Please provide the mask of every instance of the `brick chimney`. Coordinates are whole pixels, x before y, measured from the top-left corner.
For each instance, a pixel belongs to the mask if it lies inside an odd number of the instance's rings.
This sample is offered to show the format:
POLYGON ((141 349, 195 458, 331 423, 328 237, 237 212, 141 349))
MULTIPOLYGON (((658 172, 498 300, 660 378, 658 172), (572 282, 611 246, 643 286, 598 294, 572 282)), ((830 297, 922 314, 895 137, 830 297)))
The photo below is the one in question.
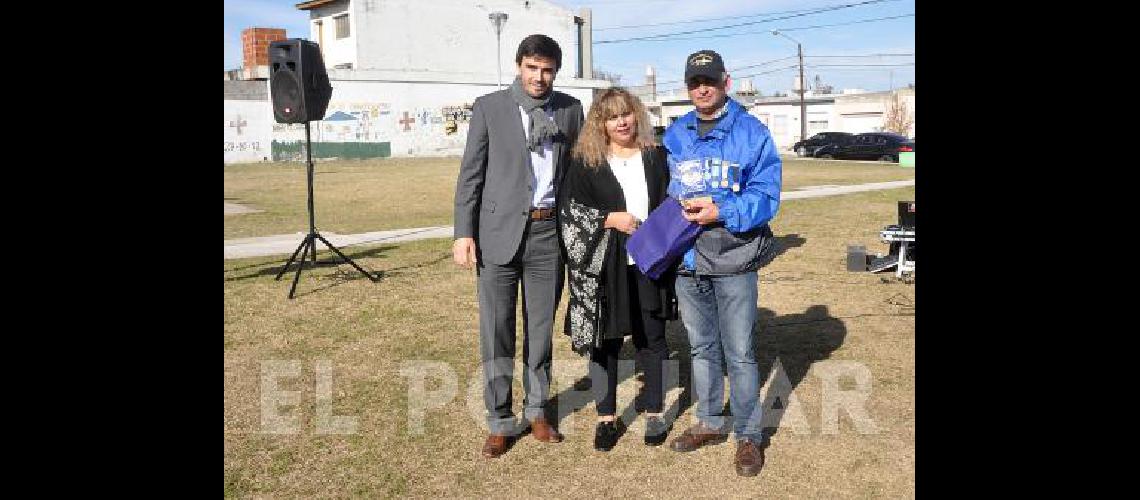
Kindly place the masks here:
POLYGON ((269 55, 268 50, 271 42, 286 39, 286 30, 277 28, 254 28, 245 28, 241 33, 243 52, 243 72, 246 79, 268 78, 269 55))

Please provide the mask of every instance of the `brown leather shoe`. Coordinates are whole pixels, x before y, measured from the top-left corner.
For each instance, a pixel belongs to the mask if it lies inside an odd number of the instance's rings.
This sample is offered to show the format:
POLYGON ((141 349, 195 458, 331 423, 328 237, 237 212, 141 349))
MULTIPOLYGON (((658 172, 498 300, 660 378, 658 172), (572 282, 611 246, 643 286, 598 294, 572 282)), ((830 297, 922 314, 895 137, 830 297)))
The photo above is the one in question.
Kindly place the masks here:
POLYGON ((534 437, 540 441, 550 443, 557 443, 563 441, 563 436, 552 426, 546 421, 544 417, 537 417, 535 420, 531 421, 531 430, 534 437))
POLYGON ((670 448, 675 451, 682 452, 688 452, 693 451, 707 444, 717 444, 722 443, 727 439, 727 435, 713 429, 707 427, 699 423, 687 429, 678 437, 670 443, 670 448))
POLYGON ((504 435, 500 435, 490 434, 487 439, 482 449, 482 455, 487 458, 497 458, 506 452, 508 447, 508 437, 504 435))
POLYGON ((738 475, 743 476, 754 476, 759 473, 764 463, 764 457, 762 448, 753 441, 745 439, 738 441, 735 456, 735 468, 738 475))

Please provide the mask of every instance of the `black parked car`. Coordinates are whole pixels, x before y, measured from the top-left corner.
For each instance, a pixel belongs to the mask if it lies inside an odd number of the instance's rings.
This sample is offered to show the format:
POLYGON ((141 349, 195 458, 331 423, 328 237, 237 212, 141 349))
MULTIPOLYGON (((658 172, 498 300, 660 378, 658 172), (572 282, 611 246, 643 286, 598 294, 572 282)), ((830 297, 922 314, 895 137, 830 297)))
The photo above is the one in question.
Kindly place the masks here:
POLYGON ((793 144, 793 150, 800 156, 811 157, 815 155, 816 151, 822 147, 829 145, 838 145, 847 144, 855 134, 843 132, 822 132, 814 135, 806 140, 802 140, 793 144))
POLYGON ((872 160, 898 162, 900 152, 913 152, 915 147, 915 141, 895 133, 887 132, 874 132, 855 135, 846 145, 827 145, 816 150, 814 156, 818 158, 829 159, 872 160))

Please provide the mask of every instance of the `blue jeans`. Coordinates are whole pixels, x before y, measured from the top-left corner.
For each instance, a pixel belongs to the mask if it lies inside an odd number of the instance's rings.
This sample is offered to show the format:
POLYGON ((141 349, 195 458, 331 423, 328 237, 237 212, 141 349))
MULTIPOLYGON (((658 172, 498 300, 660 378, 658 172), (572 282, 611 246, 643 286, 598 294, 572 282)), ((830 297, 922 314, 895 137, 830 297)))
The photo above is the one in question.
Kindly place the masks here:
POLYGON ((698 398, 697 417, 703 425, 716 429, 725 430, 725 418, 722 414, 724 386, 722 367, 726 360, 730 389, 730 406, 733 417, 732 429, 737 439, 748 439, 761 442, 761 420, 762 406, 758 404, 759 376, 752 340, 752 332, 757 317, 758 275, 755 271, 731 276, 677 276, 676 287, 680 312, 691 347, 692 377, 693 390, 698 398))

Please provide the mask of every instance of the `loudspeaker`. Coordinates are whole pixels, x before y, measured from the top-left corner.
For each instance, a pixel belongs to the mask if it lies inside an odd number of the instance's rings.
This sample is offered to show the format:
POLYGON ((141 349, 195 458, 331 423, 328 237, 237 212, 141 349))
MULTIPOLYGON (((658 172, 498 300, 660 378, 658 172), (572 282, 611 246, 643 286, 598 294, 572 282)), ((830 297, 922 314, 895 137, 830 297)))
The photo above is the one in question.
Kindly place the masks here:
POLYGON ((270 43, 269 51, 270 73, 270 90, 275 121, 282 123, 302 123, 323 118, 331 96, 332 90, 324 63, 317 43, 301 39, 288 39, 270 43))

